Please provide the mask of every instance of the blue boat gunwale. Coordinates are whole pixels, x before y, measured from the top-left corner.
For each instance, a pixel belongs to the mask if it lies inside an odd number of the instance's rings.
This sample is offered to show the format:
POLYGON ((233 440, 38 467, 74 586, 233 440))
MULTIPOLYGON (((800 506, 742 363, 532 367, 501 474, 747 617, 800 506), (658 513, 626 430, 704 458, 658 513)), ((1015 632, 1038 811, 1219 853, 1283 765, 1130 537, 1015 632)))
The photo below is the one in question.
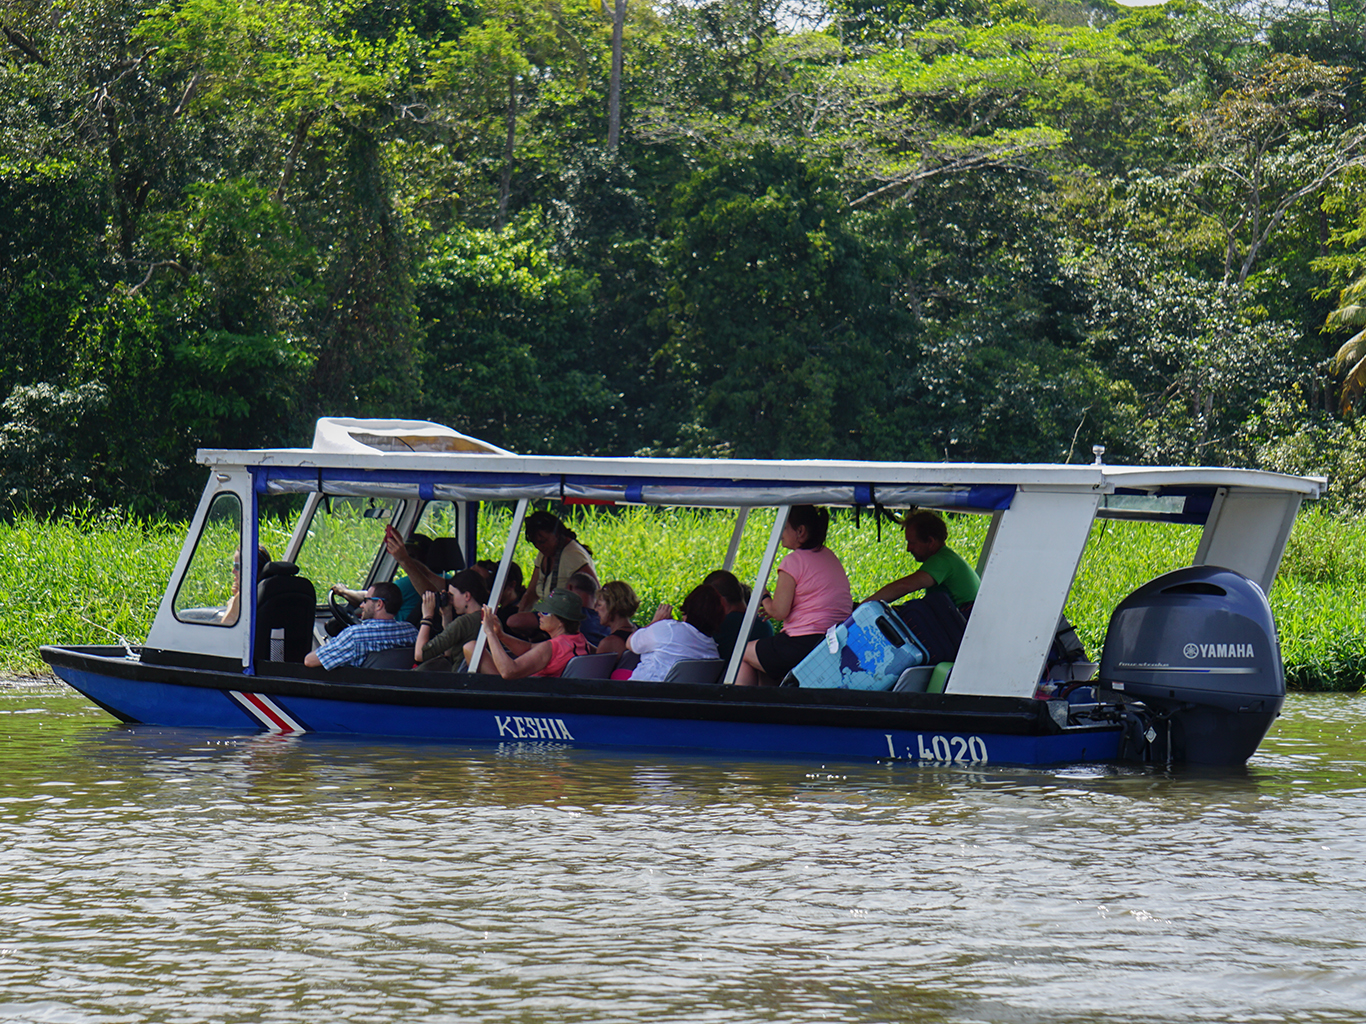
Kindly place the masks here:
POLYGON ((378 703, 400 707, 532 712, 543 714, 584 713, 621 717, 784 725, 835 725, 853 728, 1024 736, 1117 731, 1117 722, 1059 728, 1044 701, 1018 697, 785 687, 737 687, 718 684, 644 683, 627 681, 545 678, 513 680, 474 674, 434 673, 342 667, 331 671, 284 663, 270 663, 270 675, 259 681, 221 669, 129 660, 121 647, 95 645, 83 647, 42 647, 43 658, 56 669, 69 668, 131 683, 204 689, 253 691, 261 686, 273 697, 322 699, 350 703, 378 703))

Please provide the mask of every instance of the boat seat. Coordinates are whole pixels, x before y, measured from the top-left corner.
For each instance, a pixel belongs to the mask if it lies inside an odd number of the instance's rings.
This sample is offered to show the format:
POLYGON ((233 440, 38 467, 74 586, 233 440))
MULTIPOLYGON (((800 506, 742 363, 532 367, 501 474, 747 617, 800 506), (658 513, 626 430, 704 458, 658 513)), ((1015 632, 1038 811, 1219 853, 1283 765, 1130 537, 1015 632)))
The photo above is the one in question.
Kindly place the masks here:
POLYGON ((257 587, 256 621, 253 654, 254 662, 277 661, 301 663, 312 648, 317 594, 311 581, 301 576, 296 565, 285 561, 272 561, 262 569, 257 587))
POLYGON ((944 693, 953 667, 953 662, 941 662, 936 665, 926 689, 927 693, 944 693))
POLYGON ((682 659, 674 664, 666 675, 664 682, 715 684, 719 682, 726 665, 725 661, 718 659, 682 659))
POLYGON ((438 574, 461 570, 467 567, 462 548, 457 538, 451 537, 442 537, 433 539, 427 550, 424 564, 433 572, 438 574))
POLYGON ((580 655, 571 658, 560 675, 561 678, 597 679, 609 679, 619 659, 616 653, 580 655))
POLYGON ((898 678, 893 687, 893 692, 925 692, 936 669, 936 665, 928 664, 905 669, 898 678))
POLYGON ((897 606, 893 609, 926 651, 928 663, 933 664, 956 659, 966 628, 966 618, 946 592, 931 592, 897 606))
POLYGON ((400 669, 407 670, 412 668, 414 663, 414 654, 412 646, 405 646, 386 649, 372 652, 366 656, 362 663, 361 667, 371 669, 400 669))

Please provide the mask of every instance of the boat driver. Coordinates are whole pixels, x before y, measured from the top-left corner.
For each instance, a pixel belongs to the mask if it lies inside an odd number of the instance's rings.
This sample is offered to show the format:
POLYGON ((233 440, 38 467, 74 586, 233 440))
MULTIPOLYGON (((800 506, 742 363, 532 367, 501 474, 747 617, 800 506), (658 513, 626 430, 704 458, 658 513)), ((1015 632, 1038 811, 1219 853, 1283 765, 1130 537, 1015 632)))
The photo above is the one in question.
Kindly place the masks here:
POLYGON ((965 611, 975 601, 980 584, 979 575, 963 558, 947 546, 947 525, 937 513, 920 511, 906 517, 904 524, 907 551, 921 564, 916 571, 885 585, 865 600, 891 602, 908 594, 923 590, 929 593, 943 592, 948 594, 955 605, 965 611))
POLYGON ((369 653, 400 647, 413 648, 418 630, 413 624, 396 618, 404 602, 399 588, 391 582, 379 582, 371 586, 365 593, 360 605, 361 622, 348 627, 305 656, 304 665, 329 669, 344 665, 361 666, 369 653))

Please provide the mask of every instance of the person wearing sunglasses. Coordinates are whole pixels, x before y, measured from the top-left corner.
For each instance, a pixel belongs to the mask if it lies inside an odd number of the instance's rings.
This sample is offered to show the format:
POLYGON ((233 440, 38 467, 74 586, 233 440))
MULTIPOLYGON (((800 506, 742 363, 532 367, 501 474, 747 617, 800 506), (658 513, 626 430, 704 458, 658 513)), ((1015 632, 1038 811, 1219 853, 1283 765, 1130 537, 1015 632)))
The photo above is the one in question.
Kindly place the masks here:
MULTIPOLYGON (((230 598, 226 606, 219 615, 217 620, 219 624, 231 626, 237 622, 240 613, 241 601, 242 568, 240 560, 240 553, 234 553, 232 565, 232 578, 230 598)), ((256 578, 259 582, 262 571, 272 560, 269 551, 261 544, 257 550, 256 578)))
POLYGON ((402 594, 394 583, 380 582, 371 586, 364 594, 360 604, 361 622, 348 627, 305 656, 304 665, 331 669, 344 665, 361 666, 368 654, 393 648, 414 646, 418 629, 411 623, 396 618, 403 604, 402 594))

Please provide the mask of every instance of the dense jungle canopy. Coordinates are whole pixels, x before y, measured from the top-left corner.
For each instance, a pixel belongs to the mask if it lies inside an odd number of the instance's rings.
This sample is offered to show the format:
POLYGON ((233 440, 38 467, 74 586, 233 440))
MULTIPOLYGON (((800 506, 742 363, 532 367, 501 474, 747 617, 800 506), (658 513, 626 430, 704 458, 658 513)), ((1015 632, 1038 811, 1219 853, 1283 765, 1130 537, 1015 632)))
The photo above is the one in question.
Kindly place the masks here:
POLYGON ((45 513, 107 501, 140 512, 180 512, 200 485, 195 448, 307 443, 317 414, 433 418, 521 452, 1076 461, 1105 444, 1108 461, 1230 463, 1331 474, 1338 504, 1357 503, 1366 453, 1356 417, 1364 383, 1366 263, 1366 1, 1118 6, 1106 0, 409 0, 4 0, 0 31, 0 505, 45 513))

